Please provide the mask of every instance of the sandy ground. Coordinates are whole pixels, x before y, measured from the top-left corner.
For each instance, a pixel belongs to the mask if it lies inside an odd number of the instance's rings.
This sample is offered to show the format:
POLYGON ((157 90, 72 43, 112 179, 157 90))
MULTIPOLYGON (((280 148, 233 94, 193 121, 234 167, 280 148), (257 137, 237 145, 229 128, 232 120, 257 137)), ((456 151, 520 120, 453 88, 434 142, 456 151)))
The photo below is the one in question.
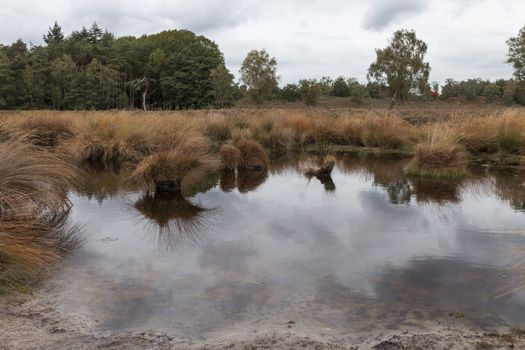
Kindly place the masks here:
POLYGON ((83 317, 62 313, 56 309, 54 305, 38 294, 11 295, 0 299, 0 349, 204 349, 320 349, 471 349, 525 349, 525 334, 485 334, 454 328, 439 326, 427 333, 406 332, 395 334, 377 336, 359 340, 355 338, 339 339, 323 339, 310 335, 297 333, 292 327, 279 332, 275 331, 244 334, 228 335, 217 339, 195 342, 177 339, 165 334, 143 333, 115 333, 94 331, 93 322, 83 317))

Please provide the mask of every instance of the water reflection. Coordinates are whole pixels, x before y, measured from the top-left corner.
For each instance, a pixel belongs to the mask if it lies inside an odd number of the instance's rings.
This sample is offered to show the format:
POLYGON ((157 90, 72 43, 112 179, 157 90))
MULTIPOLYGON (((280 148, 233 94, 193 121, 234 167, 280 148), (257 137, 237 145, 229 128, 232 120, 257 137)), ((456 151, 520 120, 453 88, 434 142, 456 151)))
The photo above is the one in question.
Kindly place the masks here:
POLYGON ((98 169, 84 168, 81 173, 82 179, 76 187, 75 190, 80 194, 85 196, 90 199, 93 198, 100 204, 102 204, 104 200, 114 198, 122 194, 139 190, 142 186, 125 180, 128 177, 124 174, 114 169, 102 170, 98 169))
POLYGON ((62 308, 87 314, 99 320, 101 329, 152 329, 192 337, 210 337, 237 330, 260 329, 294 320, 305 329, 333 334, 407 327, 421 328, 447 319, 449 312, 464 312, 469 316, 463 321, 472 326, 491 328, 503 325, 525 325, 525 289, 525 258, 525 215, 518 211, 523 200, 523 173, 510 175, 483 170, 462 181, 432 181, 404 176, 405 160, 345 157, 339 160, 332 174, 332 184, 337 182, 337 191, 332 191, 334 201, 323 201, 328 189, 335 187, 304 178, 301 161, 293 161, 289 167, 282 164, 269 172, 222 173, 213 187, 190 198, 165 198, 137 191, 126 195, 128 202, 118 197, 104 199, 100 205, 88 195, 73 196, 74 210, 91 234, 87 243, 72 257, 69 270, 55 280, 62 308), (171 252, 165 253, 143 241, 144 227, 137 224, 137 214, 155 228, 153 237, 171 252), (109 233, 118 239, 109 243, 99 242, 109 233), (446 209, 448 220, 442 220, 439 211, 430 209, 446 209), (212 215, 218 211, 203 208, 220 208, 220 215, 212 215), (129 209, 130 201, 134 205, 132 216, 129 209))
POLYGON ((229 192, 233 191, 236 187, 237 186, 236 181, 236 174, 235 170, 224 169, 221 174, 219 181, 219 185, 222 191, 225 192, 229 192))
POLYGON ((256 171, 242 170, 237 172, 237 187, 240 193, 244 193, 256 190, 257 188, 265 182, 268 177, 268 172, 266 169, 261 171, 256 171))
POLYGON ((254 191, 267 180, 268 176, 268 170, 266 169, 258 171, 250 170, 238 170, 237 172, 233 170, 223 170, 220 177, 219 182, 219 186, 223 192, 230 192, 237 188, 240 193, 246 193, 252 191, 254 191))
POLYGON ((462 183, 461 181, 453 180, 440 180, 415 178, 411 180, 411 183, 413 188, 413 192, 418 203, 434 203, 440 205, 444 205, 448 203, 457 203, 461 200, 460 191, 462 183))
POLYGON ((148 231, 148 235, 156 237, 159 247, 172 251, 179 245, 187 242, 196 243, 202 240, 205 230, 209 224, 210 215, 214 210, 206 209, 187 200, 179 193, 156 193, 152 194, 148 192, 142 197, 134 203, 134 207, 143 217, 149 224, 150 228, 148 231))
POLYGON ((498 196, 503 200, 508 201, 515 210, 525 211, 525 171, 498 171, 495 176, 495 190, 498 196))

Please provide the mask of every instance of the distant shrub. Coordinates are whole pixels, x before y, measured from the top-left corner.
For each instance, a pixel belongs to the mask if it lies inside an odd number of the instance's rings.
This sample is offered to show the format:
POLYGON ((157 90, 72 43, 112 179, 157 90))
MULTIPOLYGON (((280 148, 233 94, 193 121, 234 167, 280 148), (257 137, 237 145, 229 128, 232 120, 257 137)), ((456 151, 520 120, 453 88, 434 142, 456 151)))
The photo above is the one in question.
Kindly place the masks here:
POLYGON ((280 94, 281 99, 282 99, 288 102, 295 102, 300 100, 301 99, 301 95, 299 89, 299 87, 295 84, 287 84, 281 89, 280 94))
POLYGON ((321 87, 316 80, 301 80, 299 83, 299 89, 303 102, 308 106, 313 106, 317 104, 320 96, 322 92, 321 87))

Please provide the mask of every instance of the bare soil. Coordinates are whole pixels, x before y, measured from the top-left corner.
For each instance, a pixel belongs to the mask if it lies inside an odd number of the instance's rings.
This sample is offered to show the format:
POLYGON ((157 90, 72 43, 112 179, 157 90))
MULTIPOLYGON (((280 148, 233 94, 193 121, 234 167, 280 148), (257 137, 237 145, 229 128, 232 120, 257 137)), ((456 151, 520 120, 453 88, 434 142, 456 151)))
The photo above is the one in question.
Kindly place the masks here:
POLYGON ((278 331, 248 331, 244 334, 233 334, 205 341, 195 341, 187 339, 177 339, 168 335, 148 332, 136 333, 132 332, 118 333, 96 331, 94 326, 96 321, 76 315, 61 313, 44 295, 35 294, 19 294, 7 296, 0 299, 0 349, 203 349, 316 349, 433 349, 525 349, 525 336, 520 332, 497 333, 485 334, 455 327, 436 326, 432 331, 424 333, 408 331, 385 335, 381 334, 364 338, 350 335, 346 338, 325 339, 313 335, 297 333, 291 327, 278 331))

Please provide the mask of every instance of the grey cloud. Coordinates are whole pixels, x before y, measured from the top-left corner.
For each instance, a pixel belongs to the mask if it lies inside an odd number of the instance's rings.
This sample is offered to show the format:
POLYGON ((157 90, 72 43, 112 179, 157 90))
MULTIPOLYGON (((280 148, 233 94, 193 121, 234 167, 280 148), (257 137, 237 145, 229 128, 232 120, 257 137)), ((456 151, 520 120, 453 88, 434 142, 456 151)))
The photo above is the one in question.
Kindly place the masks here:
MULTIPOLYGON (((252 5, 231 0, 221 1, 207 0, 199 1, 198 6, 193 2, 178 0, 173 1, 163 0, 158 0, 146 2, 142 5, 133 7, 127 6, 127 1, 119 0, 109 2, 100 0, 95 0, 76 5, 72 12, 73 18, 81 18, 84 22, 95 21, 112 31, 123 35, 133 33, 137 35, 136 28, 143 32, 145 28, 154 30, 160 27, 182 29, 189 29, 199 34, 221 29, 234 27, 248 19, 257 15, 257 11, 252 5)), ((88 25, 91 23, 82 23, 88 25)))
POLYGON ((429 46, 428 59, 432 67, 431 80, 442 81, 449 77, 463 79, 475 76, 493 79, 511 77, 512 67, 504 63, 507 50, 505 40, 515 35, 523 25, 522 14, 525 10, 525 2, 521 0, 379 0, 360 1, 356 0, 264 0, 152 0, 148 1, 126 0, 49 0, 45 1, 25 0, 10 1, 0 0, 5 5, 0 7, 0 44, 9 44, 19 38, 42 45, 42 36, 56 19, 66 34, 83 26, 90 26, 94 21, 118 36, 150 34, 164 30, 185 28, 208 37, 216 42, 224 53, 228 68, 236 74, 247 52, 255 48, 266 48, 271 55, 277 58, 282 83, 294 82, 302 78, 319 78, 324 75, 336 75, 354 76, 364 82, 369 64, 375 59, 375 48, 384 47, 386 39, 392 35, 393 24, 413 29, 429 46))
POLYGON ((426 7, 426 3, 419 0, 392 0, 388 1, 380 0, 373 0, 371 3, 366 13, 363 25, 365 29, 370 29, 379 30, 384 28, 401 17, 404 16, 409 16, 423 12, 426 7))

